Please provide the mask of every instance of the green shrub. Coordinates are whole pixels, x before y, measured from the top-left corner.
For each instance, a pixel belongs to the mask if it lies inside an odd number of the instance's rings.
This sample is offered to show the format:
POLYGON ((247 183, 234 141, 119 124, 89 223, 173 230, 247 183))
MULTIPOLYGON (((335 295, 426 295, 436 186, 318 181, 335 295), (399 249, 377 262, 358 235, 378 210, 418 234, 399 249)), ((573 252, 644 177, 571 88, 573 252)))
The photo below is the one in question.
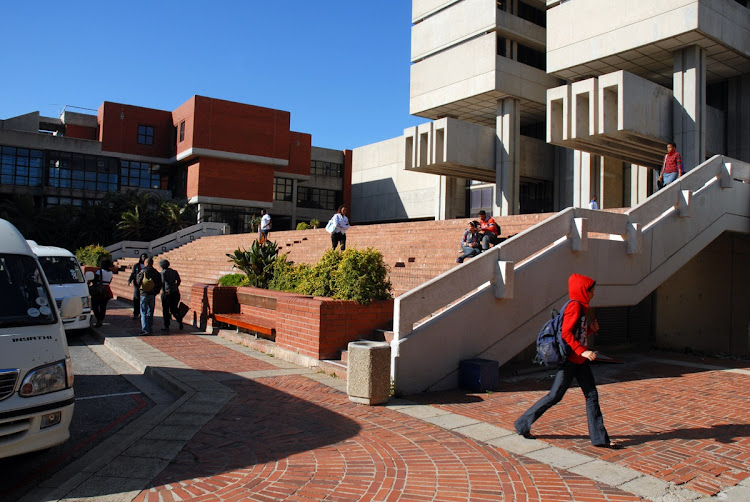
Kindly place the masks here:
POLYGON ((249 285, 248 277, 244 274, 228 274, 219 278, 218 283, 221 286, 232 286, 236 287, 249 285))
POLYGON ((310 226, 313 228, 318 228, 320 225, 320 221, 316 219, 311 219, 310 222, 310 226))
POLYGON ((232 254, 226 254, 230 259, 229 261, 234 263, 236 267, 245 273, 248 279, 248 285, 256 287, 267 288, 269 282, 273 276, 273 267, 278 255, 278 250, 276 242, 268 241, 261 243, 254 241, 250 249, 246 251, 239 248, 232 254))
POLYGON ((310 269, 309 265, 305 264, 295 265, 287 260, 287 255, 278 256, 274 263, 273 270, 273 277, 270 281, 268 287, 270 289, 280 291, 287 291, 296 292, 303 277, 308 273, 310 269))
POLYGON ((367 304, 373 301, 391 298, 391 284, 387 277, 388 271, 380 252, 372 248, 368 248, 363 251, 355 249, 348 249, 341 254, 341 259, 336 271, 333 275, 332 282, 333 297, 337 299, 350 300, 363 304, 367 304))
POLYGON ((311 228, 309 224, 305 222, 301 222, 297 224, 296 230, 306 230, 311 228))
POLYGON ((333 286, 333 279, 337 272, 338 266, 341 260, 341 253, 330 248, 313 267, 312 267, 302 276, 296 291, 302 294, 315 296, 332 297, 334 293, 333 286))
POLYGON ((88 245, 75 251, 76 256, 81 265, 98 267, 102 259, 105 258, 112 260, 112 254, 100 245, 88 245))

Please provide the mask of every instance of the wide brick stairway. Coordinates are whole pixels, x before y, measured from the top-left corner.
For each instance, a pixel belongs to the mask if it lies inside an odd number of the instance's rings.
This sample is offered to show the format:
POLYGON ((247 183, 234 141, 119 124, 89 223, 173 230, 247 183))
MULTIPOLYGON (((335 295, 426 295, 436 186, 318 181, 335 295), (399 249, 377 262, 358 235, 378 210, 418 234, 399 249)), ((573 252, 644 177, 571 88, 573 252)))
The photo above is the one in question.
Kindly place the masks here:
MULTIPOLYGON (((379 250, 390 270, 389 277, 392 283, 394 297, 400 295, 456 266, 460 240, 469 218, 440 221, 428 221, 352 226, 347 233, 347 247, 362 249, 369 247, 379 250)), ((192 283, 214 283, 225 274, 237 272, 226 255, 239 247, 248 249, 258 234, 253 233, 205 237, 155 257, 155 264, 162 258, 167 258, 181 276, 183 301, 188 304, 192 283)), ((323 228, 298 231, 271 232, 270 238, 277 242, 281 253, 288 253, 288 259, 296 263, 314 264, 331 247, 330 236, 323 228)), ((549 217, 550 213, 521 215, 494 218, 502 230, 502 236, 506 237, 514 235, 549 217)), ((120 271, 114 278, 111 286, 115 296, 125 299, 131 299, 132 289, 127 283, 131 268, 138 258, 121 258, 116 264, 120 271)))

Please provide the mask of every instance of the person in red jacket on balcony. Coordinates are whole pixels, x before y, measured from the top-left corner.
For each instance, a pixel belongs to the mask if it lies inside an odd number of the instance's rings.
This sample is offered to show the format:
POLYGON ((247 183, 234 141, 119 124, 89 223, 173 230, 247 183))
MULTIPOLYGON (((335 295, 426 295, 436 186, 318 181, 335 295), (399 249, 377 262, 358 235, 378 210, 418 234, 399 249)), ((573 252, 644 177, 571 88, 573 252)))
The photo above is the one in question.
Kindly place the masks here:
POLYGON ((568 360, 557 369, 552 387, 549 393, 537 402, 515 421, 514 426, 517 433, 528 439, 536 439, 530 432, 533 424, 551 407, 561 400, 575 377, 585 397, 590 439, 594 446, 615 449, 623 448, 619 443, 611 441, 604 426, 602 413, 599 405, 598 394, 590 363, 597 358, 597 353, 588 349, 587 338, 600 330, 596 319, 587 322, 589 304, 594 295, 595 281, 588 277, 573 273, 569 279, 569 298, 574 301, 569 302, 563 314, 562 337, 569 347, 568 360))
POLYGON ((499 238, 500 232, 500 228, 492 217, 487 218, 486 211, 482 210, 478 213, 479 221, 479 235, 483 251, 489 250, 490 244, 494 246, 501 242, 499 238))

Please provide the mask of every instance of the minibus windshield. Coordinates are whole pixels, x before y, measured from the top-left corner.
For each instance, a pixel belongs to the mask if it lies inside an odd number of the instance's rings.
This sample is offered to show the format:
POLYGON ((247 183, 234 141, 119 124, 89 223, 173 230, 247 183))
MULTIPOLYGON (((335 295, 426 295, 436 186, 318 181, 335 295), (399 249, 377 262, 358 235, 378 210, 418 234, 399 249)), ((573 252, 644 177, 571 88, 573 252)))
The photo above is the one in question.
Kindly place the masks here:
POLYGON ((49 284, 67 284, 84 283, 84 278, 80 268, 75 258, 62 256, 40 256, 38 258, 43 268, 49 284))
POLYGON ((42 273, 35 259, 29 256, 19 255, 0 254, 0 327, 11 327, 53 324, 57 322, 55 310, 51 303, 49 293, 45 285, 42 273))

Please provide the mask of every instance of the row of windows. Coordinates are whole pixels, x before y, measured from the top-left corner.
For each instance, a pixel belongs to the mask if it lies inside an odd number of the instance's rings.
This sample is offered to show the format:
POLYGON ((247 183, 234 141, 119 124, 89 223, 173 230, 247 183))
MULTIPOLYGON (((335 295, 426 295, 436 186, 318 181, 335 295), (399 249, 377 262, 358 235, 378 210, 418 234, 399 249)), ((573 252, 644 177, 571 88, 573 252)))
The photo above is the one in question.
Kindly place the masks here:
POLYGON ((134 187, 156 189, 160 188, 160 184, 159 165, 142 162, 128 161, 122 160, 120 164, 120 173, 121 185, 125 187, 134 187))
POLYGON ((0 183, 9 185, 30 186, 41 186, 42 176, 43 152, 39 150, 10 147, 5 146, 1 148, 0 159, 0 183))
POLYGON ((507 39, 503 37, 497 36, 497 55, 509 58, 530 66, 546 71, 546 53, 507 39), (515 58, 514 55, 514 48, 515 50, 515 58))
POLYGON ((336 177, 340 178, 343 177, 343 164, 339 163, 328 162, 313 160, 311 163, 311 175, 318 175, 323 176, 336 177))
MULTIPOLYGON (((309 187, 299 186, 297 193, 297 203, 298 207, 319 209, 336 209, 340 203, 342 197, 340 191, 309 187)), ((274 200, 291 202, 293 199, 293 180, 284 178, 275 178, 274 189, 274 200)))

